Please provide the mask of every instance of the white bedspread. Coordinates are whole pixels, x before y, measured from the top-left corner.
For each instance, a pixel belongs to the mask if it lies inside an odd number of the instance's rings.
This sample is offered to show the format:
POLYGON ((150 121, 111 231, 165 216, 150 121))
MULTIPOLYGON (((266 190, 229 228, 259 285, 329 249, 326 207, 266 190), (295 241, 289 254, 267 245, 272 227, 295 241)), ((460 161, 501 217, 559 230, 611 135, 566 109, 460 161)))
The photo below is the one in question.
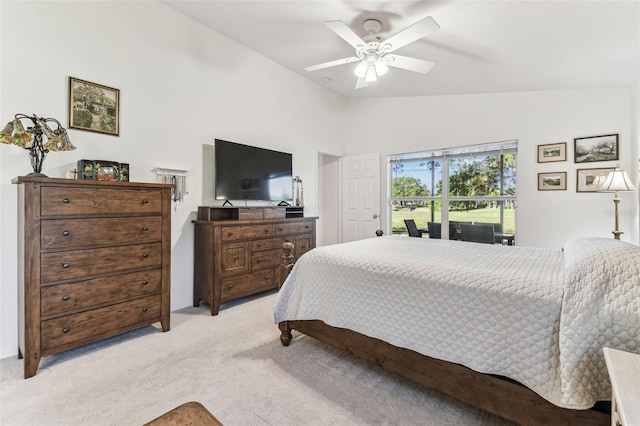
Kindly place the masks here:
POLYGON ((280 291, 274 309, 275 323, 287 320, 321 320, 330 325, 353 330, 432 357, 461 364, 480 372, 507 376, 525 385, 556 405, 568 408, 590 408, 596 400, 610 399, 610 388, 601 348, 607 346, 640 353, 640 248, 613 239, 593 238, 577 240, 566 244, 563 250, 487 245, 454 241, 388 236, 314 249, 300 258, 280 291))

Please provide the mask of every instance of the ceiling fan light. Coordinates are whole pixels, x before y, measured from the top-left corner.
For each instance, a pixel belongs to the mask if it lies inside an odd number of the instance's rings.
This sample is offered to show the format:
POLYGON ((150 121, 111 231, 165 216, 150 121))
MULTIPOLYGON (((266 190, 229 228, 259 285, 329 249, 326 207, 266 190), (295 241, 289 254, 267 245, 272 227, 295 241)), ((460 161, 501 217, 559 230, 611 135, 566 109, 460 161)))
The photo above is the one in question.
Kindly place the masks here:
POLYGON ((360 78, 364 78, 366 74, 367 70, 367 64, 364 62, 366 61, 361 61, 355 69, 354 72, 356 76, 360 78))
POLYGON ((375 70, 378 76, 382 76, 386 74, 388 70, 388 66, 387 65, 384 61, 380 60, 375 64, 375 70))
POLYGON ((375 65, 374 67, 373 65, 368 67, 366 72, 365 79, 368 82, 375 82, 377 79, 376 71, 375 70, 375 65))

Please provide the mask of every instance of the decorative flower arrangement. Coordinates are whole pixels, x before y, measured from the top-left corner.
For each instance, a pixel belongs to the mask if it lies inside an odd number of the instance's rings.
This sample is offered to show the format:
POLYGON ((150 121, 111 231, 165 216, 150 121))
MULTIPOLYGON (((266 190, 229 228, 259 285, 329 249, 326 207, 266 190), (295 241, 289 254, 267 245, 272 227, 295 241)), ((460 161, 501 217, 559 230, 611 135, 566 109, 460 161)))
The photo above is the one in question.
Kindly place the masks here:
POLYGON ((69 139, 66 129, 55 118, 42 118, 35 115, 29 116, 22 114, 16 114, 13 120, 9 122, 0 133, 0 143, 15 145, 28 150, 33 171, 30 175, 46 176, 41 173, 44 159, 49 151, 69 151, 77 149, 69 139), (22 122, 25 119, 30 121, 31 126, 25 128, 22 122), (48 123, 55 123, 57 127, 54 131, 48 123))

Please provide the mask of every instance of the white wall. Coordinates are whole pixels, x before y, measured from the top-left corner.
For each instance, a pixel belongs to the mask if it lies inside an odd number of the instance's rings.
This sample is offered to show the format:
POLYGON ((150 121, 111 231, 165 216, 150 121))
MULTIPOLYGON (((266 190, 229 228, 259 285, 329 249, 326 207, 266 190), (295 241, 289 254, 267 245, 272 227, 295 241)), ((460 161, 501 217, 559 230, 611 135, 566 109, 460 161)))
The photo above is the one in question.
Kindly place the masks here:
MULTIPOLYGON (((192 304, 193 239, 192 223, 202 195, 202 145, 219 138, 293 153, 294 171, 305 183, 306 215, 315 215, 317 150, 341 154, 344 150, 341 132, 345 101, 336 95, 157 2, 2 2, 0 6, 1 22, 1 82, 0 123, 3 127, 18 112, 56 118, 67 126, 68 77, 72 76, 120 89, 121 108, 120 137, 68 130, 77 151, 52 153, 45 159, 43 172, 51 177, 61 177, 81 159, 104 159, 131 163, 131 181, 152 182, 156 177, 150 172, 155 166, 189 170, 189 196, 172 213, 172 284, 171 307, 175 310, 192 304)), ((14 146, 0 144, 0 306, 1 314, 0 357, 17 354, 17 323, 16 186, 11 184, 12 178, 31 172, 27 152, 14 146)))
MULTIPOLYGON (((612 193, 576 193, 576 169, 581 168, 612 167, 619 163, 627 171, 638 156, 632 158, 630 90, 626 89, 557 91, 450 96, 361 99, 349 101, 350 124, 347 129, 348 153, 378 152, 382 154, 384 163, 388 154, 516 139, 519 143, 517 169, 518 208, 516 213, 517 245, 557 248, 570 239, 591 235, 611 237, 614 226, 612 193), (573 138, 620 133, 620 161, 574 164, 573 159, 573 138), (537 164, 537 145, 567 141, 568 158, 566 162, 537 164), (537 191, 537 172, 567 171, 567 191, 537 191)), ((637 193, 621 193, 621 229, 625 232, 622 239, 638 243, 638 235, 631 223, 637 220, 637 193)), ((387 200, 382 200, 382 210, 385 214, 381 223, 387 223, 387 200)), ((383 176, 381 184, 384 191, 387 184, 387 176, 383 176)))

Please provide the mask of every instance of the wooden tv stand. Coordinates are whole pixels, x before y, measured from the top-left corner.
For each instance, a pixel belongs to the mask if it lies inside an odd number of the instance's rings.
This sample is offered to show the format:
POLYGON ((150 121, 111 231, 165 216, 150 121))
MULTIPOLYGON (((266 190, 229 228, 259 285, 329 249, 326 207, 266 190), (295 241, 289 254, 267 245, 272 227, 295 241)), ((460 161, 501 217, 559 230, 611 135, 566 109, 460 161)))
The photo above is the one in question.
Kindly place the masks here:
POLYGON ((296 259, 316 246, 315 224, 317 217, 303 217, 303 207, 198 207, 198 219, 193 222, 195 227, 194 250, 194 306, 198 307, 202 300, 210 305, 211 315, 217 315, 221 304, 243 297, 279 287, 284 279, 281 267, 282 259, 282 245, 286 242, 294 242, 296 259))

